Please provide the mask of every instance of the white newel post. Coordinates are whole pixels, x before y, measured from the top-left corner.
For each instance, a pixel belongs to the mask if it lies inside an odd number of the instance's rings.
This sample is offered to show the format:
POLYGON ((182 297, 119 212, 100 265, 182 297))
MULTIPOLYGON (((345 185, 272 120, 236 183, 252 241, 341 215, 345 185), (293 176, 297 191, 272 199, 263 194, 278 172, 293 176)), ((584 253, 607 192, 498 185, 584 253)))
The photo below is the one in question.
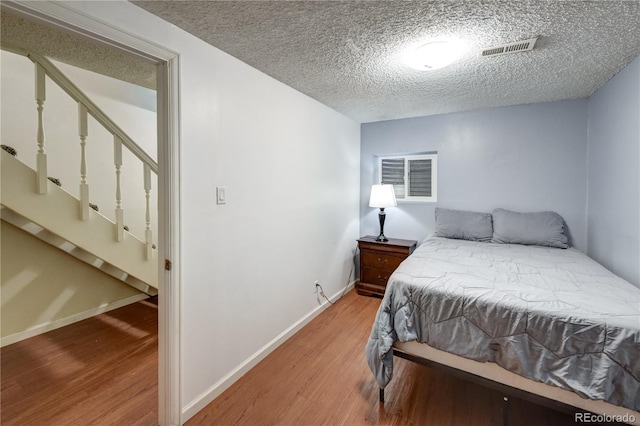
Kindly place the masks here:
POLYGON ((121 177, 122 155, 122 141, 118 136, 114 135, 114 161, 116 172, 116 207, 115 211, 116 223, 116 241, 122 241, 124 237, 124 224, 121 191, 121 177))
POLYGON ((82 103, 78 103, 79 119, 78 118, 79 126, 79 132, 81 148, 81 157, 80 172, 81 176, 80 191, 80 197, 81 219, 84 220, 89 220, 89 187, 87 181, 86 147, 86 140, 88 133, 88 114, 86 106, 82 103))
POLYGON ((145 236, 145 256, 146 260, 150 260, 152 257, 152 232, 151 227, 150 204, 151 176, 151 170, 148 164, 144 163, 144 186, 146 201, 146 212, 145 219, 146 223, 145 236))
POLYGON ((44 103, 46 99, 45 76, 46 76, 45 69, 39 64, 35 62, 35 98, 37 105, 38 120, 37 135, 37 144, 38 148, 36 162, 36 191, 40 194, 45 194, 47 191, 47 157, 45 151, 45 139, 43 119, 43 115, 44 103))

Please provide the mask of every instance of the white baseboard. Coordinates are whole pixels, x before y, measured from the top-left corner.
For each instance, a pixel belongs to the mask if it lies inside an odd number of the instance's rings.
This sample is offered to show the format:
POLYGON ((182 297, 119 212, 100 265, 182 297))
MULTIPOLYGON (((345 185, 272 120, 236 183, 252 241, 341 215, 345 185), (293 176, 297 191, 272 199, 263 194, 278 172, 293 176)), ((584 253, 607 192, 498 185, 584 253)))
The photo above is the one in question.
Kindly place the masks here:
MULTIPOLYGON (((221 394, 262 360, 296 333, 315 318, 323 311, 331 305, 325 301, 260 349, 250 357, 191 402, 183 408, 181 420, 184 424, 192 417, 205 407, 221 394)), ((350 290, 354 287, 356 281, 352 281, 345 289, 340 290, 329 298, 332 303, 339 299, 342 295, 350 290)))
POLYGON ((2 347, 60 328, 80 321, 102 313, 110 311, 136 302, 150 297, 142 292, 140 294, 132 296, 110 303, 106 303, 94 308, 57 320, 52 321, 37 325, 26 330, 0 338, 0 347, 2 347))

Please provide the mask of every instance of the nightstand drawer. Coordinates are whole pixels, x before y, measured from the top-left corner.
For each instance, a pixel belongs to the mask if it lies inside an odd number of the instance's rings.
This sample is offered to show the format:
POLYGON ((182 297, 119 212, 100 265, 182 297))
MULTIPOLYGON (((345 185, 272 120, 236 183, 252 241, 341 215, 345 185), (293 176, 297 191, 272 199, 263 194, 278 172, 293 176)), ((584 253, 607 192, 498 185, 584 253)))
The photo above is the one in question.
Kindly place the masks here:
POLYGON ((387 254, 388 253, 369 251, 362 251, 362 261, 365 266, 375 268, 379 268, 394 271, 407 256, 399 256, 387 254))
POLYGON ((375 268, 365 267, 363 269, 363 277, 361 277, 361 281, 363 282, 386 286, 387 282, 393 271, 375 268))
POLYGON ((390 239, 387 241, 377 241, 376 237, 372 236, 366 236, 358 239, 358 247, 360 251, 360 279, 356 285, 357 293, 361 295, 383 297, 389 277, 404 260, 413 252, 417 245, 417 241, 412 240, 390 239))

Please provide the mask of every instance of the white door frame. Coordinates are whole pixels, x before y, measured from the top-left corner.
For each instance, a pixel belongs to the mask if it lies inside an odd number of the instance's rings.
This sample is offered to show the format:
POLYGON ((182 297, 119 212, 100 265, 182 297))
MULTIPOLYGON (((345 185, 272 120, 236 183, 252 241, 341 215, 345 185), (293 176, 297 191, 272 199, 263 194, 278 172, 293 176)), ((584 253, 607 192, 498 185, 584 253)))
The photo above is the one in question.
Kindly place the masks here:
POLYGON ((2 0, 1 7, 16 14, 28 17, 90 38, 118 49, 125 50, 156 64, 157 84, 158 164, 158 204, 159 288, 158 351, 159 369, 158 373, 159 425, 181 425, 180 333, 180 153, 179 54, 101 21, 63 3, 50 1, 46 2, 23 0, 2 0), (165 270, 165 260, 169 262, 170 270, 165 270))

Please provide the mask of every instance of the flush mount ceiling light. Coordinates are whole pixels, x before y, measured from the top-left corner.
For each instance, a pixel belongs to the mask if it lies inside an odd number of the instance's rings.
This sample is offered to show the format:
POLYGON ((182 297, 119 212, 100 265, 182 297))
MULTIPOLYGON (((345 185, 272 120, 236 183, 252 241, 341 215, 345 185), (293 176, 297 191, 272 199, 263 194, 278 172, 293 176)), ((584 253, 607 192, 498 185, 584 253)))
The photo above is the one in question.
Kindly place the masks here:
POLYGON ((406 63, 412 68, 419 70, 433 70, 445 67, 453 62, 461 56, 464 50, 464 46, 460 42, 446 41, 434 41, 423 45, 407 53, 406 58, 406 63))

